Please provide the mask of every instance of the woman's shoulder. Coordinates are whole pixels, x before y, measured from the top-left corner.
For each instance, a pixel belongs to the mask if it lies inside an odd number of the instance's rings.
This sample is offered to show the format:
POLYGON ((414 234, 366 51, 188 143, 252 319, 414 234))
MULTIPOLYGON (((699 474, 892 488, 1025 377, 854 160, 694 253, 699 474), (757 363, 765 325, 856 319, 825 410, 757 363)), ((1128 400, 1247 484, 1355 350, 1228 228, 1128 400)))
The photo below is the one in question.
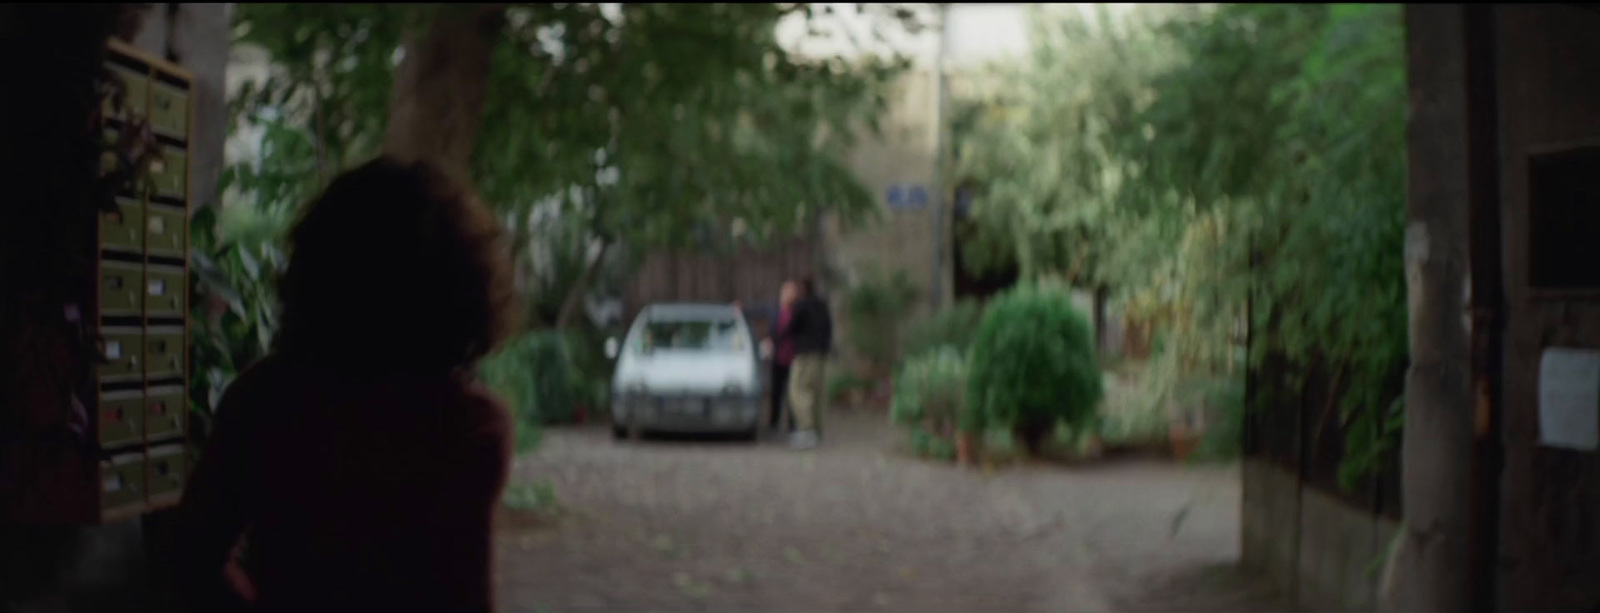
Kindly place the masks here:
POLYGON ((498 435, 510 436, 513 429, 511 412, 504 402, 486 386, 477 381, 464 382, 460 390, 462 398, 462 409, 465 413, 464 417, 479 429, 498 435))
POLYGON ((227 382, 214 408, 215 427, 223 438, 237 438, 262 426, 274 412, 266 409, 279 404, 282 394, 291 393, 295 387, 294 378, 287 373, 287 365, 279 358, 269 354, 246 367, 227 382))
POLYGON ((237 404, 236 399, 243 397, 252 398, 266 392, 283 389, 289 377, 286 376, 286 365, 281 358, 273 354, 268 354, 245 368, 228 382, 219 405, 230 405, 237 404))

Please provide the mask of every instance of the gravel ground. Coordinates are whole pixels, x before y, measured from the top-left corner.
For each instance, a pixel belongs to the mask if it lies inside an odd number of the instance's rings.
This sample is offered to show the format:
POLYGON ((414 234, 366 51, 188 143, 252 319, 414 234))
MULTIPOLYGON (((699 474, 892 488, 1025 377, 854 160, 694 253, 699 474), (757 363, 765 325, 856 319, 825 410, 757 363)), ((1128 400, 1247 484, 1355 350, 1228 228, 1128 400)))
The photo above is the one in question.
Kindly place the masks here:
POLYGON ((914 459, 897 452, 897 435, 879 414, 846 412, 830 415, 825 446, 813 452, 791 452, 779 444, 667 439, 615 444, 604 426, 552 430, 539 450, 518 460, 514 479, 521 483, 552 482, 563 509, 557 518, 545 522, 509 517, 500 530, 497 580, 502 610, 512 613, 614 611, 899 611, 911 612, 1040 611, 1289 611, 1262 582, 1232 570, 1238 553, 1239 484, 1234 467, 1185 468, 1147 459, 1068 466, 1020 465, 988 473, 914 459))

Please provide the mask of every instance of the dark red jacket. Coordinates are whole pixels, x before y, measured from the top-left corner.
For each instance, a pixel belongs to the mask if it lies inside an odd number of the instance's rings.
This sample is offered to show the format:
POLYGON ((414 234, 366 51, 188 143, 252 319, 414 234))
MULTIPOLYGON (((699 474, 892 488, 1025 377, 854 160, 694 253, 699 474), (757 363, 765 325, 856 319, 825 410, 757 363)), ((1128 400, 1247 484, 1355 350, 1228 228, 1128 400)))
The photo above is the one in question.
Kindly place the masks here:
POLYGON ((201 611, 231 608, 221 573, 235 543, 248 531, 247 571, 257 590, 259 611, 493 611, 492 521, 508 473, 512 451, 512 429, 508 411, 486 391, 451 375, 354 381, 267 358, 240 375, 221 400, 212 434, 183 497, 177 540, 178 568, 185 592, 201 611))

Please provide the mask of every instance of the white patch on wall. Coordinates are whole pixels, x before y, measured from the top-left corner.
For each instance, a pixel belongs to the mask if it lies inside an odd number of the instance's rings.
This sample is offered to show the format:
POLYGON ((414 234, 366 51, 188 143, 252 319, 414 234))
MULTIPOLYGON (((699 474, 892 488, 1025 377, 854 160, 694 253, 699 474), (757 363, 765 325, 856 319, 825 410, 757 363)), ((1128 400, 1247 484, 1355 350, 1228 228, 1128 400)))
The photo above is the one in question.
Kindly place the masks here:
POLYGON ((1426 223, 1419 221, 1414 221, 1408 225, 1405 238, 1405 260, 1408 266, 1419 266, 1425 263, 1429 259, 1430 238, 1426 223))
POLYGON ((1594 451, 1600 447, 1600 350, 1557 347, 1545 348, 1541 361, 1539 377, 1539 425, 1540 445, 1582 451, 1594 451))
POLYGON ((1405 237, 1405 271, 1407 283, 1408 311, 1414 315, 1420 313, 1422 294, 1420 290, 1423 282, 1422 268, 1429 258, 1429 235, 1426 223, 1416 220, 1407 226, 1405 237))

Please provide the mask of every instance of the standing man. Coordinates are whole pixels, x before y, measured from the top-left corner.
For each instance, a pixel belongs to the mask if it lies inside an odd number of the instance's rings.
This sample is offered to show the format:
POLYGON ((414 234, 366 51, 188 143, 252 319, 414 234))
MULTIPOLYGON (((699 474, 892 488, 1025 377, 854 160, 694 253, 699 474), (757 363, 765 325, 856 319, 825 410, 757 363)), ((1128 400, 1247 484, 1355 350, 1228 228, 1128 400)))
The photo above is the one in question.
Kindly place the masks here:
POLYGON ((831 315, 827 305, 817 291, 814 277, 807 275, 801 279, 801 295, 791 309, 792 313, 785 325, 780 328, 778 338, 792 343, 793 356, 789 384, 789 403, 794 416, 796 431, 791 435, 790 446, 796 449, 811 449, 818 445, 825 399, 824 388, 824 372, 827 355, 831 351, 832 335, 831 315))

